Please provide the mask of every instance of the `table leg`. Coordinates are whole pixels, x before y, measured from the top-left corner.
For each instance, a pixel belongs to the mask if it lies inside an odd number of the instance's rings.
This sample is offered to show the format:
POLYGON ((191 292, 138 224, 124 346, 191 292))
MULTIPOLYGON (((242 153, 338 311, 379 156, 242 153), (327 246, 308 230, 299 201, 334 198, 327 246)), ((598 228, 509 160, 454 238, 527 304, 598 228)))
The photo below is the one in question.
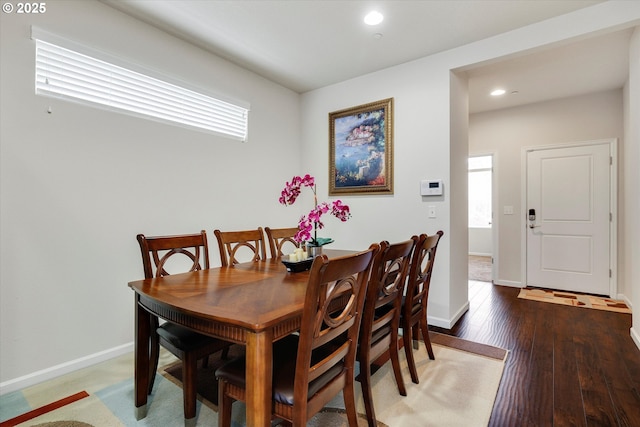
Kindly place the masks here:
POLYGON ((134 310, 135 316, 135 358, 134 381, 134 387, 136 415, 137 421, 147 416, 147 400, 149 380, 149 373, 150 331, 150 315, 138 302, 139 297, 136 293, 134 310))
POLYGON ((246 383, 247 427, 270 427, 271 419, 272 383, 273 361, 273 354, 272 350, 273 338, 273 334, 271 330, 259 332, 257 333, 247 332, 246 361, 246 383))

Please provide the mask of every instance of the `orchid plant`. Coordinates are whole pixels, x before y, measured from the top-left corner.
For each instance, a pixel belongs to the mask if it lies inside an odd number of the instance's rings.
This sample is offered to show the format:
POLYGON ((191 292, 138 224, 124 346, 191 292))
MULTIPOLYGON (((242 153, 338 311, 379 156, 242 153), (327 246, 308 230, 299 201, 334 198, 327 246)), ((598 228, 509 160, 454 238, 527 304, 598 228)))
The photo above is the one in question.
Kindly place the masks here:
POLYGON ((298 225, 299 229, 294 238, 297 242, 303 242, 308 241, 311 246, 321 246, 331 242, 332 240, 328 238, 321 238, 317 237, 317 230, 321 229, 325 226, 321 220, 322 214, 329 213, 344 222, 345 222, 351 217, 350 210, 348 205, 343 204, 341 200, 336 200, 330 203, 326 202, 318 204, 315 181, 315 178, 307 174, 303 177, 295 176, 292 178, 291 182, 287 182, 285 187, 282 191, 279 200, 280 203, 286 206, 293 204, 301 193, 302 187, 308 187, 313 191, 314 197, 314 208, 307 214, 301 217, 298 225), (313 229, 313 237, 310 235, 313 229))

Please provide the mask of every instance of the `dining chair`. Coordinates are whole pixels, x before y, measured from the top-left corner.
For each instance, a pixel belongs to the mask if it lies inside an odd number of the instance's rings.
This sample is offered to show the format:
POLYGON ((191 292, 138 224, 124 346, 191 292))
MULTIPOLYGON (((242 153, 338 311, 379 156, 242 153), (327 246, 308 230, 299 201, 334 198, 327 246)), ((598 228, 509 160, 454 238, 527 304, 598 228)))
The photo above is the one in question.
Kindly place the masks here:
POLYGON ((398 332, 403 290, 405 284, 415 240, 411 239, 406 241, 392 244, 386 241, 380 242, 380 249, 373 260, 363 312, 357 357, 361 371, 355 379, 360 382, 369 427, 377 426, 373 401, 371 375, 372 377, 372 366, 377 367, 381 366, 380 358, 387 353, 391 360, 393 371, 399 394, 403 396, 407 395, 401 371, 398 351, 399 337, 398 332))
POLYGON ((403 298, 400 325, 403 331, 403 343, 412 381, 418 385, 419 381, 415 361, 413 355, 412 343, 413 339, 419 340, 419 336, 421 331, 430 360, 435 359, 429 335, 427 320, 427 311, 430 283, 438 244, 444 233, 440 230, 436 234, 429 236, 425 234, 412 237, 416 242, 411 261, 405 293, 403 298))
POLYGON ((260 226, 257 230, 231 231, 222 231, 218 229, 214 230, 214 233, 217 238, 222 266, 230 266, 241 262, 237 257, 239 253, 251 261, 257 261, 266 259, 265 248, 265 244, 263 230, 260 226))
MULTIPOLYGON (((182 370, 184 418, 188 420, 194 418, 196 414, 196 396, 197 360, 202 359, 205 367, 210 355, 222 350, 222 358, 227 358, 229 342, 200 334, 176 324, 169 322, 159 325, 159 320, 157 316, 152 316, 150 351, 150 370, 148 390, 148 394, 151 394, 158 365, 159 349, 161 345, 182 361, 182 370)), ((179 270, 173 273, 209 269, 209 257, 206 233, 203 229, 200 233, 183 235, 147 237, 142 234, 136 235, 141 250, 145 279, 170 275, 169 270, 179 270)))
POLYGON ((283 248, 285 246, 295 249, 300 247, 300 244, 294 240, 294 236, 298 233, 299 227, 273 229, 269 227, 265 227, 265 231, 269 245, 271 258, 278 258, 284 255, 283 248))
MULTIPOLYGON (((354 369, 361 318, 371 263, 380 245, 372 244, 366 251, 329 260, 325 254, 314 258, 309 275, 299 334, 291 334, 273 344, 273 395, 272 414, 274 418, 284 419, 295 427, 305 426, 307 421, 342 391, 350 427, 357 427, 354 382, 354 369)), ((216 369, 216 376, 219 382, 219 427, 230 427, 232 403, 237 400, 246 401, 245 358, 237 358, 216 369)))

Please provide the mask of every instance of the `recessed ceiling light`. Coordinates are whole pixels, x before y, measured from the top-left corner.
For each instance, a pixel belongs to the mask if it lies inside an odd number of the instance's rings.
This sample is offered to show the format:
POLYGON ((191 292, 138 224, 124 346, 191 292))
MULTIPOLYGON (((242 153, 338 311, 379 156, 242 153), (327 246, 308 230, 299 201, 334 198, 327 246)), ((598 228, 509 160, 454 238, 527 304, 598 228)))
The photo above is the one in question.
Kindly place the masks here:
POLYGON ((371 25, 372 26, 380 24, 383 20, 384 18, 382 14, 376 11, 371 11, 364 17, 364 21, 367 25, 371 25))
POLYGON ((493 96, 500 96, 505 94, 506 92, 506 90, 502 89, 496 89, 489 93, 493 96))

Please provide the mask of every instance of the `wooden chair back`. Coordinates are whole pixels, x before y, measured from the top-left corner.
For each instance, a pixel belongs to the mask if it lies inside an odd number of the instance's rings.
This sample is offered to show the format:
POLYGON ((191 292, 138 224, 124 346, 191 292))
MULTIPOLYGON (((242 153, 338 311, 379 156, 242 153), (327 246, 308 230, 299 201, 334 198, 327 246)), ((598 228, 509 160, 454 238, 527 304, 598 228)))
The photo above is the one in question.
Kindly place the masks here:
POLYGON ((422 307, 426 310, 428 299, 429 288, 438 244, 440 239, 443 235, 443 231, 438 231, 436 234, 429 236, 425 234, 419 236, 411 263, 411 265, 406 295, 405 314, 413 314, 422 307))
POLYGON ((294 236, 298 233, 298 227, 273 229, 269 227, 265 227, 265 231, 267 236, 267 240, 269 244, 271 258, 278 258, 284 255, 283 248, 284 246, 291 247, 292 251, 300 246, 299 243, 294 240, 294 236))
POLYGON ((179 272, 188 272, 209 268, 209 254, 206 233, 203 229, 200 233, 180 235, 147 237, 142 234, 136 235, 140 246, 144 270, 145 278, 162 277, 170 274, 167 270, 169 262, 178 262, 183 263, 186 259, 188 264, 181 264, 185 268, 181 268, 179 272))
POLYGON ((414 236, 416 243, 411 262, 401 316, 401 326, 403 330, 403 340, 410 373, 413 382, 417 384, 419 380, 412 349, 412 343, 414 339, 418 339, 421 332, 430 359, 435 359, 428 331, 427 317, 428 297, 438 243, 443 235, 443 231, 439 231, 435 234, 430 236, 423 234, 418 237, 414 236))
POLYGON ((319 411, 342 390, 351 425, 357 425, 354 386, 354 369, 362 312, 372 260, 379 246, 375 243, 367 251, 330 260, 324 255, 315 258, 311 268, 305 299, 304 309, 300 330, 296 362, 294 390, 295 401, 293 406, 282 404, 275 400, 275 415, 287 419, 295 425, 305 425, 306 421, 319 411), (310 383, 321 377, 324 387, 311 395, 309 393, 310 383))
POLYGON ((380 249, 374 260, 368 287, 362 324, 365 335, 361 336, 361 341, 371 339, 366 335, 374 335, 382 327, 391 324, 391 318, 395 316, 399 319, 402 298, 415 241, 412 239, 391 245, 386 241, 380 242, 380 249))
MULTIPOLYGON (((374 244, 366 251, 329 260, 326 255, 316 256, 310 269, 299 333, 286 336, 273 344, 273 416, 287 421, 294 426, 305 426, 308 420, 342 391, 349 424, 354 427, 358 426, 354 385, 354 369, 361 318, 371 265, 380 245, 374 244)), ((240 357, 222 366, 215 372, 219 382, 218 405, 218 426, 225 427, 231 426, 231 409, 233 400, 246 400, 245 357, 240 357)))
MULTIPOLYGON (((195 420, 196 412, 197 361, 202 359, 202 366, 206 367, 210 355, 222 350, 222 357, 226 359, 229 347, 231 343, 207 336, 201 335, 189 329, 167 321, 160 326, 158 317, 154 315, 150 319, 149 368, 149 382, 147 388, 148 395, 152 392, 159 359, 161 345, 182 361, 183 405, 184 416, 185 420, 195 420)), ((150 278, 166 276, 175 268, 178 273, 189 272, 209 268, 209 254, 206 233, 203 229, 199 234, 147 237, 142 234, 136 235, 141 251, 145 278, 150 278)))
POLYGON ((361 383, 366 412, 369 425, 377 426, 373 402, 371 375, 371 365, 381 356, 388 352, 391 361, 398 390, 401 395, 406 396, 406 390, 401 373, 398 351, 398 333, 403 293, 412 253, 415 245, 415 240, 412 239, 390 245, 387 241, 380 242, 380 248, 373 261, 364 307, 357 359, 360 363, 360 374, 357 379, 361 383))
POLYGON ((230 266, 243 261, 237 259, 238 253, 249 252, 250 261, 257 261, 266 259, 265 250, 265 244, 263 230, 260 226, 257 230, 229 231, 224 232, 217 229, 213 231, 217 238, 222 266, 230 266))

